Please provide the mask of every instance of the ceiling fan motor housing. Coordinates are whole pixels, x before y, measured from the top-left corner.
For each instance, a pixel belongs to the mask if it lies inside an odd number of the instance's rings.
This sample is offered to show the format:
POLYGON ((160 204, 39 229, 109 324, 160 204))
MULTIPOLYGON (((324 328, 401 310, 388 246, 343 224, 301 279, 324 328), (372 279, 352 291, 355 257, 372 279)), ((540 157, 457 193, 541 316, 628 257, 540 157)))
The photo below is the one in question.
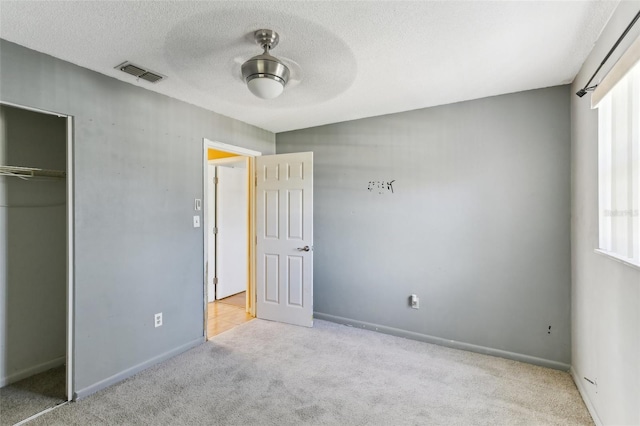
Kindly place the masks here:
POLYGON ((264 53, 251 58, 242 65, 242 74, 244 79, 247 83, 255 78, 264 77, 275 79, 285 86, 288 81, 290 72, 288 68, 276 58, 266 53, 264 53))

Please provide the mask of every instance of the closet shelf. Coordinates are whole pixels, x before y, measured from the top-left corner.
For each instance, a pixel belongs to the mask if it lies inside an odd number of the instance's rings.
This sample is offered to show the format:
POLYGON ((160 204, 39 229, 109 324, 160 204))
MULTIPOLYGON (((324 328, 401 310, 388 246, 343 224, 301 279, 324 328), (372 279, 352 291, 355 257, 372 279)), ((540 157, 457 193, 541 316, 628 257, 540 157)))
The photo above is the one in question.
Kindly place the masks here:
POLYGON ((59 170, 53 170, 34 168, 27 167, 9 166, 0 166, 0 175, 5 176, 12 176, 25 179, 37 177, 58 178, 62 179, 66 178, 66 172, 59 170))

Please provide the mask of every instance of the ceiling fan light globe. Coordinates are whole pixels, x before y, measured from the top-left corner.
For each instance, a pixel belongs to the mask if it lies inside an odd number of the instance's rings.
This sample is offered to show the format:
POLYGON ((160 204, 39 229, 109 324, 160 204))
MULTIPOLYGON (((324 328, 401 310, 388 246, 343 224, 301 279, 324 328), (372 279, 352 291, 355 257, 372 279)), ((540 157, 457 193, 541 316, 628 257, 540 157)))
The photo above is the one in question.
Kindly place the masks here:
POLYGON ((284 85, 279 81, 268 76, 259 76, 261 77, 256 77, 247 81, 247 85, 249 90, 256 96, 263 99, 272 99, 276 98, 282 94, 284 89, 284 85))
POLYGON ((242 75, 249 89, 254 95, 263 99, 273 99, 279 96, 283 91, 288 81, 290 73, 288 67, 277 58, 271 55, 266 51, 262 54, 258 55, 251 58, 244 63, 241 68, 242 75))

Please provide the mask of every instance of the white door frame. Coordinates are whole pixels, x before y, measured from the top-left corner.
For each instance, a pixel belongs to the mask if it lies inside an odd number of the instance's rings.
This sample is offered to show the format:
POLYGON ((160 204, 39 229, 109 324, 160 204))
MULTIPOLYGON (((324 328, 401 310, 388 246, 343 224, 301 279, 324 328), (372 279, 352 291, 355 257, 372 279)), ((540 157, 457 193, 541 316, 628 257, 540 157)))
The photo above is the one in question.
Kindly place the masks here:
POLYGON ((74 336, 73 332, 74 314, 74 211, 74 196, 73 191, 74 185, 73 162, 74 156, 73 133, 73 117, 66 114, 26 106, 0 100, 0 104, 31 111, 66 118, 66 159, 67 163, 66 174, 66 182, 67 246, 67 263, 66 267, 67 271, 66 301, 67 305, 66 344, 66 397, 69 402, 74 399, 73 379, 74 357, 73 359, 74 336))
MULTIPOLYGON (((203 278, 204 294, 203 301, 204 323, 204 334, 205 340, 208 340, 208 275, 209 271, 208 264, 208 254, 209 250, 208 245, 209 240, 207 231, 210 227, 208 220, 209 213, 207 209, 209 188, 208 169, 209 162, 208 157, 208 150, 213 149, 249 157, 249 177, 254 175, 253 163, 252 159, 258 156, 262 156, 261 152, 241 147, 203 138, 203 199, 202 203, 203 209, 203 245, 204 249, 203 256, 203 278)), ((255 268, 251 268, 252 272, 249 278, 250 286, 252 286, 251 293, 255 299, 255 268)), ((253 230, 250 236, 250 241, 255 238, 255 226, 252 226, 253 230)), ((252 310, 251 314, 255 316, 255 300, 251 303, 252 310)), ((254 214, 250 211, 250 221, 254 224, 254 214)), ((252 262, 251 258, 248 262, 252 262)))

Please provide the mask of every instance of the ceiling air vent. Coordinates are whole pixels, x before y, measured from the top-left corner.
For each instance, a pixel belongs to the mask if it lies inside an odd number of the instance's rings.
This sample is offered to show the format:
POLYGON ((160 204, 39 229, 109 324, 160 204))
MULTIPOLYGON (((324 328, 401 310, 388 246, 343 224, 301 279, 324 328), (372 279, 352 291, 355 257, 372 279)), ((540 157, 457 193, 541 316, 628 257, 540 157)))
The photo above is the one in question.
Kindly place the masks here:
POLYGON ((139 66, 131 63, 127 61, 115 67, 121 71, 152 83, 155 83, 166 78, 166 77, 154 71, 150 71, 139 66))

